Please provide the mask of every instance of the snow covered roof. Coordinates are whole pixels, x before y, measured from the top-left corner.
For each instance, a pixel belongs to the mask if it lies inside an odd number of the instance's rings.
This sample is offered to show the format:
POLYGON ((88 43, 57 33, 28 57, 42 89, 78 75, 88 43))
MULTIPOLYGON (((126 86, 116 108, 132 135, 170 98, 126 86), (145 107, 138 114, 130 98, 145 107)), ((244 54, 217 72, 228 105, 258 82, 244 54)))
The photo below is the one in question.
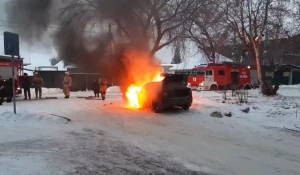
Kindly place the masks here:
POLYGON ((77 68, 79 67, 73 64, 70 65, 64 66, 64 68, 68 69, 77 68))
POLYGON ((55 65, 58 69, 58 71, 66 71, 67 70, 64 65, 64 63, 65 62, 61 61, 59 62, 55 65))
POLYGON ((160 64, 160 66, 165 67, 173 67, 177 65, 175 64, 160 64))

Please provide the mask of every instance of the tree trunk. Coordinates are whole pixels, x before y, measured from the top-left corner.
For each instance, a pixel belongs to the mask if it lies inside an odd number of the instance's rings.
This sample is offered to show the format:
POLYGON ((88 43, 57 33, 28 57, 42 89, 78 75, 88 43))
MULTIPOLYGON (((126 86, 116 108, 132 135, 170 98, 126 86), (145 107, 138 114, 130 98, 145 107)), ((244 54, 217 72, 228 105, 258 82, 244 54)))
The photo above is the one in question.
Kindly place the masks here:
POLYGON ((264 84, 262 73, 261 67, 261 63, 259 51, 256 47, 254 47, 256 62, 257 71, 259 83, 262 85, 264 84))
POLYGON ((279 90, 279 86, 277 83, 274 88, 271 82, 272 81, 264 81, 261 66, 261 61, 260 57, 259 50, 256 46, 255 48, 256 45, 254 45, 254 49, 256 61, 256 65, 257 69, 258 79, 261 86, 261 88, 263 95, 271 96, 272 95, 276 95, 277 93, 278 88, 279 90))

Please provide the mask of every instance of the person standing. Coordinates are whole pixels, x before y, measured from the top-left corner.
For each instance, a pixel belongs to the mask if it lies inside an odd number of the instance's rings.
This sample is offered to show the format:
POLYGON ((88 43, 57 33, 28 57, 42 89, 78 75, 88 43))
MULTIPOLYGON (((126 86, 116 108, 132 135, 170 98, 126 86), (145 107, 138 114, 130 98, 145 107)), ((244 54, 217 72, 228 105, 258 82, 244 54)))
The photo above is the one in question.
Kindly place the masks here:
POLYGON ((4 85, 1 80, 2 77, 0 75, 0 104, 1 106, 4 100, 5 94, 5 92, 4 85))
POLYGON ((71 73, 67 72, 66 71, 65 76, 63 80, 63 91, 66 99, 70 97, 70 87, 72 83, 72 78, 71 80, 70 74, 71 73))
POLYGON ((93 82, 93 88, 95 97, 98 97, 99 99, 100 87, 100 82, 99 81, 94 79, 93 82))
POLYGON ((22 86, 24 90, 24 96, 25 96, 24 100, 27 100, 27 96, 29 100, 31 100, 31 96, 30 89, 31 83, 27 73, 24 73, 24 78, 22 84, 22 86))
POLYGON ((35 87, 35 92, 36 98, 41 98, 42 96, 42 86, 44 83, 43 79, 41 79, 43 78, 39 76, 38 72, 35 72, 35 76, 33 78, 32 82, 34 89, 35 87))
POLYGON ((7 104, 8 103, 12 102, 13 94, 13 90, 17 90, 15 89, 13 89, 13 78, 9 78, 6 82, 5 87, 5 91, 7 100, 7 104))
POLYGON ((107 81, 103 79, 102 80, 100 86, 101 86, 100 91, 102 99, 103 100, 105 100, 106 96, 107 86, 107 81))

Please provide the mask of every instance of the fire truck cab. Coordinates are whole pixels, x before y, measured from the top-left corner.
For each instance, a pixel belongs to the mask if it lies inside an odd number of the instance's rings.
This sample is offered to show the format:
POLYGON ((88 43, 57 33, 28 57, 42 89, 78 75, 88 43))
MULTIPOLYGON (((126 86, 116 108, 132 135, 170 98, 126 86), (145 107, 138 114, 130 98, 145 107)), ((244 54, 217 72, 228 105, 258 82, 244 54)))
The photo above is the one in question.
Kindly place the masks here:
POLYGON ((194 90, 212 90, 225 89, 230 90, 228 89, 233 89, 233 85, 238 86, 237 88, 240 88, 251 89, 251 84, 250 69, 244 66, 235 65, 231 64, 221 64, 209 63, 204 65, 200 65, 192 69, 188 79, 188 87, 189 87, 194 90))
MULTIPOLYGON (((0 75, 1 77, 0 82, 1 80, 4 84, 6 83, 8 79, 12 78, 12 68, 11 57, 4 56, 0 56, 0 75)), ((23 73, 23 58, 17 59, 19 58, 15 58, 14 66, 15 76, 14 78, 16 82, 15 86, 17 95, 22 93, 20 85, 20 77, 23 73)))

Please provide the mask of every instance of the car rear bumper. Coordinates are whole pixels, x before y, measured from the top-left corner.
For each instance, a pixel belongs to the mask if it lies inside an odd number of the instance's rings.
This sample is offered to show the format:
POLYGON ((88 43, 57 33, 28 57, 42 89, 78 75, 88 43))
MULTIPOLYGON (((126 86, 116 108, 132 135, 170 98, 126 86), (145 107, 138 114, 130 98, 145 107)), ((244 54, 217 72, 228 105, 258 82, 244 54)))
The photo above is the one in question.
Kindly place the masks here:
POLYGON ((164 108, 176 106, 191 106, 193 100, 192 95, 184 97, 168 98, 162 99, 161 104, 162 107, 164 108))

